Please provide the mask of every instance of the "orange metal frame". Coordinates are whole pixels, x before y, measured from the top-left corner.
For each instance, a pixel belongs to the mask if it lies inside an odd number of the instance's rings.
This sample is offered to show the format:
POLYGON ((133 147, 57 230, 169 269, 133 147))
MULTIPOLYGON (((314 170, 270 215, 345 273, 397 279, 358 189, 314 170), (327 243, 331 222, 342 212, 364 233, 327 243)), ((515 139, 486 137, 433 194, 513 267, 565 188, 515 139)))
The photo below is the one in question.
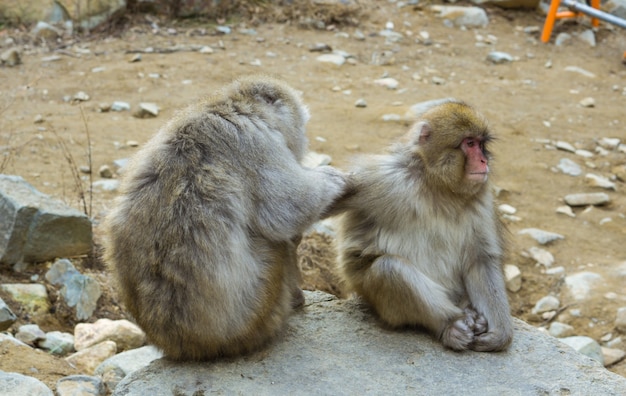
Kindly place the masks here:
MULTIPOLYGON (((551 0, 550 6, 544 25, 541 37, 541 41, 545 43, 549 41, 554 25, 555 21, 559 19, 571 18, 575 18, 584 14, 582 12, 566 11, 558 11, 559 5, 560 7, 561 0, 551 0)), ((599 10, 600 4, 600 0, 591 0, 591 7, 599 10)), ((597 27, 599 24, 599 19, 595 18, 592 18, 592 26, 597 27)))

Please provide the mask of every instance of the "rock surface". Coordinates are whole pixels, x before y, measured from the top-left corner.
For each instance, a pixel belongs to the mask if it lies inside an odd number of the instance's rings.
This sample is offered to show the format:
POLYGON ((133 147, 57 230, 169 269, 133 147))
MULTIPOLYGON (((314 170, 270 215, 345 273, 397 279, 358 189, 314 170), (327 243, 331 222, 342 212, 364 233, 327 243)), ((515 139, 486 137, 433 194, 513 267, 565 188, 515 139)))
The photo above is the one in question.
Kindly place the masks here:
POLYGON ((265 350, 244 358, 205 363, 174 363, 162 358, 126 377, 116 388, 114 396, 147 395, 155 396, 177 394, 244 394, 267 395, 292 394, 435 394, 458 395, 477 394, 486 395, 521 394, 571 394, 620 395, 626 388, 626 379, 606 370, 598 363, 521 321, 515 320, 515 340, 508 351, 500 353, 455 352, 448 350, 424 333, 412 330, 394 331, 384 329, 364 306, 355 300, 340 300, 321 292, 305 292, 307 302, 304 309, 293 316, 284 338, 275 342, 265 350))

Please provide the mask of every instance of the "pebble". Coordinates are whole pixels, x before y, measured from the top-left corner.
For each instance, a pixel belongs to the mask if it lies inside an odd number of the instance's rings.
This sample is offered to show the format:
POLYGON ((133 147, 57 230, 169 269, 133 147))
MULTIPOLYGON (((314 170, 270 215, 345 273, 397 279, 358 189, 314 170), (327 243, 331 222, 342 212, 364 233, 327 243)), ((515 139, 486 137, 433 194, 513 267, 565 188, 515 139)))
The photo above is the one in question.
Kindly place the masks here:
POLYGON ((476 7, 450 6, 434 5, 429 8, 434 12, 438 13, 437 16, 444 19, 444 22, 448 20, 451 25, 459 27, 485 27, 489 22, 487 14, 482 8, 476 7))
POLYGON ((105 179, 103 180, 98 180, 93 182, 92 186, 95 190, 110 191, 117 191, 119 188, 120 183, 119 180, 115 179, 105 179))
POLYGON ((566 203, 571 206, 576 206, 599 205, 604 205, 610 202, 609 194, 603 193, 576 193, 574 194, 569 194, 564 197, 566 203))
POLYGON ((37 342, 38 348, 45 350, 52 354, 62 356, 66 355, 74 351, 74 338, 73 334, 57 331, 52 331, 45 334, 45 338, 37 342))
POLYGON ((545 271, 546 276, 547 275, 560 275, 565 273, 565 268, 561 266, 556 266, 558 267, 548 268, 545 271))
POLYGON ((583 107, 588 108, 596 107, 595 106, 595 99, 591 97, 587 97, 583 99, 578 103, 583 107))
POLYGON ((583 300, 587 298, 594 286, 603 280, 602 276, 592 272, 584 271, 579 273, 573 274, 565 277, 565 284, 573 298, 577 300, 583 300))
POLYGON ((116 343, 113 341, 107 340, 100 343, 79 351, 65 358, 67 362, 75 367, 82 372, 92 375, 99 364, 116 354, 117 348, 116 343))
POLYGON ((517 211, 517 209, 507 204, 502 204, 498 206, 498 211, 501 213, 511 215, 515 214, 517 211))
POLYGON ((511 264, 505 264, 504 267, 504 271, 506 287, 509 291, 514 292, 518 292, 521 288, 522 282, 522 278, 520 269, 516 266, 511 264))
POLYGON ((115 112, 126 111, 130 111, 131 107, 129 103, 121 101, 115 101, 111 104, 110 109, 112 111, 117 111, 115 112))
POLYGON ((623 333, 626 333, 626 307, 620 307, 617 312, 615 323, 615 326, 617 330, 623 333))
POLYGON ((575 334, 575 330, 573 326, 563 323, 555 321, 551 323, 548 330, 550 335, 557 338, 562 338, 572 336, 575 334))
POLYGON ((204 46, 200 48, 198 52, 202 54, 213 54, 214 52, 213 48, 209 46, 204 46))
POLYGON ((613 348, 601 347, 605 367, 608 367, 623 360, 626 356, 626 352, 624 350, 613 348))
POLYGON ((58 259, 45 274, 45 278, 52 284, 60 288, 59 294, 69 307, 76 307, 76 318, 79 320, 86 320, 92 315, 97 305, 97 301, 102 294, 99 283, 89 276, 81 274, 73 265, 71 261, 67 259, 58 259))
POLYGON ((83 91, 79 91, 73 96, 73 100, 76 101, 82 102, 83 101, 88 101, 90 98, 90 96, 86 93, 83 91))
POLYGON ((576 217, 576 216, 571 207, 567 205, 562 205, 564 206, 560 206, 556 209, 556 213, 560 214, 564 214, 570 217, 576 217))
POLYGON ((596 40, 594 32, 590 29, 587 29, 579 34, 578 37, 580 39, 588 44, 592 47, 596 47, 596 40))
POLYGON ((495 64, 500 64, 512 62, 515 59, 509 54, 504 52, 496 51, 491 51, 487 56, 487 60, 495 64))
POLYGON ((96 369, 94 374, 102 378, 109 390, 115 389, 117 385, 124 377, 137 370, 146 366, 151 362, 162 357, 163 353, 151 345, 146 346, 122 352, 111 357, 101 363, 96 369))
POLYGON ((615 177, 621 181, 626 181, 626 164, 622 164, 624 165, 619 165, 612 168, 611 171, 615 176, 615 177))
POLYGON ((387 77, 388 78, 383 78, 375 80, 374 79, 374 84, 384 87, 388 89, 394 90, 399 86, 399 82, 393 78, 387 77))
POLYGON ((131 63, 140 62, 142 59, 142 54, 138 53, 133 55, 132 55, 130 59, 129 58, 129 63, 131 63))
POLYGON ((16 373, 0 371, 0 394, 4 396, 22 396, 26 395, 31 396, 54 396, 53 392, 42 382, 35 378, 16 373))
POLYGON ((553 296, 545 296, 538 301, 532 309, 531 312, 534 314, 540 314, 551 311, 554 311, 558 309, 560 305, 559 299, 553 296))
POLYGON ((551 267, 555 260, 553 255, 549 251, 536 247, 530 247, 529 252, 530 256, 538 263, 546 267, 551 267))
POLYGON ((575 162, 567 158, 562 158, 557 166, 560 171, 565 174, 576 177, 582 175, 582 170, 580 166, 575 162))
POLYGON ((573 153, 575 153, 576 150, 574 146, 567 142, 563 141, 556 141, 555 144, 555 146, 557 149, 573 153))
POLYGON ((606 138, 601 138, 598 142, 598 144, 604 148, 609 150, 613 150, 617 148, 620 145, 621 141, 619 138, 608 138, 604 137, 606 138))
POLYGON ((564 239, 564 236, 559 234, 539 229, 535 228, 527 228, 519 231, 518 234, 523 235, 529 235, 538 242, 543 245, 547 244, 553 241, 558 240, 564 239))
POLYGON ((345 59, 342 55, 334 54, 325 54, 318 56, 316 59, 318 62, 329 63, 339 66, 343 65, 345 63, 345 59))
POLYGON ((100 167, 98 172, 99 172, 100 177, 108 179, 110 179, 113 177, 113 173, 111 169, 108 165, 105 164, 100 167))
POLYGON ((563 32, 562 32, 558 34, 555 39, 555 46, 563 46, 566 42, 570 41, 572 37, 570 34, 563 32))
POLYGON ((595 155, 593 153, 587 150, 581 149, 576 149, 575 152, 576 155, 586 158, 591 158, 595 155))
POLYGON ((16 48, 12 48, 3 52, 0 56, 0 64, 2 64, 11 67, 16 66, 22 63, 21 58, 20 51, 16 48))
POLYGON ((57 396, 76 396, 80 395, 89 396, 106 396, 106 390, 104 382, 99 377, 83 375, 72 375, 59 379, 56 384, 56 392, 57 396))
POLYGON ((367 103, 364 98, 359 98, 355 103, 355 107, 359 108, 363 108, 367 107, 367 103))
POLYGON ((578 352, 591 358, 599 362, 604 366, 604 360, 602 352, 601 347, 596 341, 589 337, 583 336, 573 336, 571 337, 560 338, 559 340, 565 344, 568 345, 578 352))
POLYGON ((444 78, 437 76, 433 76, 431 79, 432 83, 436 85, 444 85, 446 84, 446 80, 444 78))
POLYGON ((9 294, 16 302, 20 304, 20 307, 30 314, 35 315, 46 312, 50 309, 50 305, 46 288, 41 284, 1 284, 0 289, 9 294))
POLYGON ((601 176, 589 173, 585 175, 585 179, 589 185, 606 189, 612 190, 616 190, 616 184, 607 179, 601 176))
POLYGON ((114 341, 120 351, 136 348, 142 346, 145 342, 145 333, 135 324, 125 319, 117 320, 113 320, 102 318, 93 323, 80 323, 76 325, 74 333, 76 350, 80 351, 106 340, 114 341))
POLYGON ((153 103, 144 102, 139 104, 139 108, 138 111, 133 114, 134 117, 139 118, 149 118, 156 117, 159 113, 159 107, 154 103, 153 103))
POLYGON ((8 305, 0 298, 0 332, 5 330, 9 328, 12 324, 16 322, 17 318, 8 305))
POLYGON ((332 47, 329 45, 325 43, 314 43, 309 49, 310 52, 332 52, 332 47))
POLYGON ((27 324, 19 327, 18 331, 15 335, 16 339, 17 339, 28 345, 35 346, 39 340, 45 340, 46 334, 35 324, 27 324))

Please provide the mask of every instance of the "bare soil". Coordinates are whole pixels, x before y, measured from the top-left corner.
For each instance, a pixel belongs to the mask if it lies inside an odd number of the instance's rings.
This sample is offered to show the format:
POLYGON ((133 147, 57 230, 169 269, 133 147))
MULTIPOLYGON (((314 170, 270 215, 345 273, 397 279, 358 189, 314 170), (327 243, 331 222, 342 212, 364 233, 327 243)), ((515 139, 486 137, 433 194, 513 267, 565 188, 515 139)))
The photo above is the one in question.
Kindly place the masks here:
MULTIPOLYGON (((592 151, 601 137, 616 137, 626 140, 626 66, 621 62, 626 45, 626 33, 604 24, 596 32, 598 45, 593 48, 575 36, 588 27, 586 20, 558 25, 553 35, 566 31, 575 37, 563 46, 538 41, 544 18, 535 11, 516 11, 488 8, 489 26, 477 29, 450 28, 427 9, 399 8, 392 2, 364 2, 369 5, 356 25, 335 25, 322 30, 302 29, 296 22, 253 24, 240 20, 227 20, 234 32, 226 35, 215 35, 215 21, 168 22, 155 32, 147 17, 115 35, 76 39, 63 47, 32 45, 24 47, 21 66, 0 68, 0 172, 20 175, 40 190, 83 210, 72 169, 87 165, 90 146, 94 182, 100 179, 98 168, 134 154, 133 140, 141 146, 176 110, 244 74, 264 72, 277 75, 301 91, 313 115, 308 128, 311 149, 332 156, 333 165, 344 169, 355 154, 381 151, 408 129, 409 121, 382 121, 383 114, 403 114, 416 102, 452 96, 466 100, 486 115, 498 140, 491 146, 495 156, 493 180, 500 189, 499 202, 514 206, 521 221, 507 222, 512 246, 506 263, 518 265, 523 274, 522 290, 509 294, 513 315, 540 327, 549 322, 531 315, 531 308, 543 295, 556 294, 565 308, 555 319, 575 326, 577 335, 586 335, 598 340, 610 333, 612 339, 620 335, 614 325, 617 309, 626 305, 625 278, 617 273, 617 267, 626 261, 626 198, 624 181, 617 180, 617 191, 608 191, 612 202, 604 207, 575 208, 576 218, 555 213, 567 193, 602 191, 585 183, 584 176, 572 177, 553 170, 561 158, 570 158, 582 166, 584 171, 610 177, 612 168, 626 163, 626 154, 614 152, 587 160, 567 152, 554 150, 535 139, 561 140, 592 151), (568 274, 586 270, 602 274, 604 282, 589 298, 579 303, 568 294, 561 275, 549 275, 524 252, 538 243, 517 231, 530 226, 562 234, 565 238, 546 247, 568 274), (335 66, 315 61, 319 53, 309 50, 319 42, 354 55, 355 63, 335 66), (140 102, 155 102, 161 110, 157 118, 133 118, 132 114, 140 102), (400 42, 388 44, 378 34, 389 21, 406 37, 400 42), (133 112, 101 112, 100 104, 124 100, 133 106, 133 112), (495 50, 510 53, 517 61, 495 65, 486 60, 487 53, 495 50), (386 75, 400 81, 396 91, 380 87, 373 82, 386 75), (595 79, 564 70, 575 65, 595 74, 595 79), (91 97, 85 102, 63 101, 81 90, 91 97), (211 46, 213 54, 183 49, 179 46, 211 46), (140 62, 129 62, 136 51, 154 48, 154 53, 143 53, 140 62), (578 104, 584 97, 594 97, 595 107, 585 108, 578 104), (356 100, 363 98, 368 107, 355 108, 356 100), (383 52, 389 64, 375 64, 383 52), (540 29, 532 34, 522 30, 531 25, 540 29), (365 34, 365 40, 355 39, 357 29, 365 34), (241 29, 255 29, 256 35, 241 33, 241 29), (572 308, 581 310, 579 318, 570 314, 572 308), (444 84, 433 83, 433 77, 443 78, 444 84), (429 32, 427 43, 419 32, 429 32), (63 141, 73 159, 62 149, 63 141), (44 61, 54 54, 59 60, 44 61)), ((334 249, 331 238, 317 235, 305 239, 300 249, 305 288, 325 290, 345 298, 334 272, 334 249)), ((55 358, 41 359, 42 353, 0 350, 0 370, 16 371, 42 379, 50 386, 67 373, 55 358)), ((75 260, 81 270, 97 277, 106 289, 95 317, 124 318, 102 262, 75 260)), ((46 318, 30 318, 9 300, 21 323, 37 322, 45 330, 72 330, 75 323, 59 302, 46 318)), ((94 219, 96 242, 100 240, 98 224, 110 206, 115 193, 95 189, 90 211, 94 219)), ((3 269, 0 282, 31 282, 36 273, 41 280, 50 263, 43 263, 18 274, 3 269)), ((0 30, 0 47, 10 37, 18 37, 20 32, 0 30)), ((609 368, 626 376, 626 361, 609 368)), ((90 178, 82 173, 82 189, 89 191, 90 178)))

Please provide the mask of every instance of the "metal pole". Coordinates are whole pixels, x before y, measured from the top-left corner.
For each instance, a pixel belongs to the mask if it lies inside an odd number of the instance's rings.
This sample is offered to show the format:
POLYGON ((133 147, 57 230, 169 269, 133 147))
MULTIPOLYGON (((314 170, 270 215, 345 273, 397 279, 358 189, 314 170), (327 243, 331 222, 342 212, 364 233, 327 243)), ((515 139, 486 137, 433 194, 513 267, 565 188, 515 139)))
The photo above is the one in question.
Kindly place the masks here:
POLYGON ((613 15, 596 9, 592 7, 590 7, 575 0, 561 0, 562 5, 575 11, 581 12, 590 16, 601 20, 618 26, 626 29, 626 20, 620 18, 613 15))

